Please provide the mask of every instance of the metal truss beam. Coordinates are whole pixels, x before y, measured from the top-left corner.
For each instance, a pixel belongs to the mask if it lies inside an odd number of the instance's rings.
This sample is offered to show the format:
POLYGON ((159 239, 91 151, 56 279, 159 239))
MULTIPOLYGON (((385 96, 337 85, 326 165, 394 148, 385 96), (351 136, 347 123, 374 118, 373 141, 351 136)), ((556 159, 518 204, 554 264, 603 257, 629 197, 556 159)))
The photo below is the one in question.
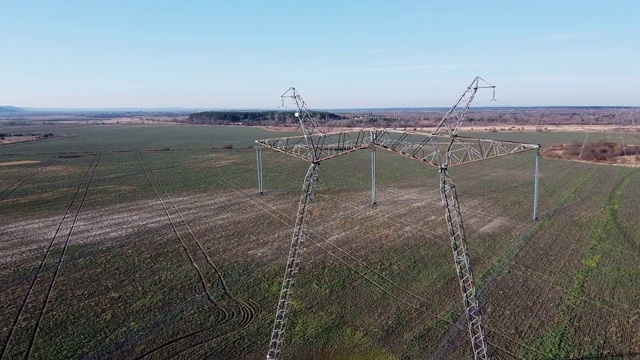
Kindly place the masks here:
POLYGON ((531 150, 539 149, 541 145, 498 140, 457 136, 438 135, 429 133, 392 131, 375 129, 364 129, 356 132, 340 132, 311 136, 307 138, 303 136, 256 140, 256 143, 307 161, 315 161, 319 162, 374 145, 439 168, 446 162, 450 167, 531 150), (314 145, 309 147, 308 140, 314 145))
POLYGON ((309 208, 313 200, 318 179, 319 163, 312 163, 309 168, 304 180, 303 187, 303 192, 300 199, 293 235, 287 260, 285 272, 279 299, 267 357, 268 360, 273 360, 280 359, 281 350, 285 329, 287 311, 290 305, 291 299, 291 295, 293 291, 295 282, 295 276, 299 268, 304 242, 308 234, 307 223, 309 216, 309 208))
POLYGON ((310 162, 318 162, 332 158, 361 149, 369 147, 370 142, 368 130, 361 130, 353 132, 339 132, 306 136, 288 137, 260 140, 256 140, 256 143, 310 162))
POLYGON ((527 151, 539 148, 538 144, 527 144, 508 141, 503 141, 475 138, 457 136, 451 138, 450 147, 447 152, 447 157, 446 161, 449 167, 457 166, 468 163, 527 151))
POLYGON ((377 132, 374 144, 380 147, 439 168, 446 163, 451 167, 469 163, 531 150, 538 149, 541 145, 506 141, 458 136, 437 135, 431 133, 384 131, 377 132))

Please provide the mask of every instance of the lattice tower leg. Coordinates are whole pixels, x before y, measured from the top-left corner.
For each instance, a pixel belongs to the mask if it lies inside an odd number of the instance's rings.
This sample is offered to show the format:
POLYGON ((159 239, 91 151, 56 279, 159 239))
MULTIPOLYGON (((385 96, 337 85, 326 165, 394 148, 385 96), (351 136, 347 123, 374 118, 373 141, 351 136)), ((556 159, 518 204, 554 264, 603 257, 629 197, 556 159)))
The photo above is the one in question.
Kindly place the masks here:
POLYGON ((262 147, 259 146, 256 148, 257 156, 258 179, 258 186, 259 194, 263 194, 264 189, 263 186, 263 168, 262 151, 262 147))
POLYGON ((371 149, 371 182, 372 180, 371 189, 371 201, 374 206, 377 202, 376 193, 376 148, 372 144, 371 149))
POLYGON ((470 260, 468 256, 462 218, 455 188, 446 168, 440 169, 440 188, 442 203, 445 210, 445 217, 447 222, 453 253, 454 260, 460 285, 465 313, 468 323, 468 328, 474 355, 474 359, 490 359, 489 355, 485 333, 482 323, 482 318, 476 295, 476 289, 470 260))
POLYGON ((294 288, 295 276, 299 268, 304 242, 307 236, 307 223, 309 216, 309 208, 312 203, 318 178, 319 163, 312 163, 306 175, 303 186, 303 192, 300 199, 294 230, 289 252, 282 286, 280 294, 273 328, 267 358, 269 360, 280 359, 281 347, 283 341, 284 335, 287 312, 290 304, 292 292, 294 288))
POLYGON ((533 221, 538 221, 538 198, 539 190, 540 160, 540 148, 538 148, 537 151, 535 161, 535 171, 534 190, 534 194, 533 215, 533 221))

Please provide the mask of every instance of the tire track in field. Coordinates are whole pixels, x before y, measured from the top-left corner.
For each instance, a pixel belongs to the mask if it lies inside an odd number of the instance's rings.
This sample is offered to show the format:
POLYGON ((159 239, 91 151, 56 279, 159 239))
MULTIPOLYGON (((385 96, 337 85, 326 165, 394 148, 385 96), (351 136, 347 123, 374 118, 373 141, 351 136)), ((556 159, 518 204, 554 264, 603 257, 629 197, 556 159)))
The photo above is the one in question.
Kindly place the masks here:
MULTIPOLYGON (((192 358, 188 355, 199 348, 212 342, 229 338, 230 336, 238 333, 247 328, 251 323, 255 317, 255 312, 249 320, 248 313, 250 309, 254 309, 255 304, 251 305, 250 303, 234 297, 234 298, 241 306, 241 310, 244 306, 246 310, 242 310, 242 319, 235 328, 227 332, 222 332, 212 337, 208 337, 202 340, 196 340, 197 342, 182 350, 179 350, 167 356, 170 359, 177 358, 181 359, 186 358, 192 358)), ((217 327, 211 327, 177 338, 154 349, 135 359, 142 359, 171 345, 209 331, 215 331, 217 327)), ((209 359, 209 356, 204 357, 209 359)))
MULTIPOLYGON (((101 156, 94 156, 77 189, 71 202, 67 208, 40 262, 25 296, 17 312, 3 347, 0 359, 4 359, 9 353, 11 342, 16 332, 25 327, 29 327, 32 322, 31 318, 35 316, 34 327, 24 356, 25 360, 30 356, 40 323, 57 277, 77 220, 101 156), (61 252, 53 262, 56 264, 52 274, 48 268, 55 264, 47 262, 50 256, 54 257, 52 250, 60 247, 59 242, 63 242, 61 252), (41 289, 45 296, 40 301, 37 297, 42 295, 41 289), (24 326, 17 325, 23 319, 24 326), (75 211, 73 220, 69 215, 75 211), (35 306, 40 303, 40 310, 35 306)), ((54 161, 57 157, 50 161, 45 167, 54 161)), ((27 333, 32 330, 26 329, 27 333)))
MULTIPOLYGON (((224 322, 228 320, 231 314, 219 303, 220 299, 216 300, 215 289, 218 288, 224 293, 226 290, 226 284, 223 279, 220 272, 210 259, 184 220, 174 201, 166 192, 142 155, 136 152, 136 157, 149 183, 153 189, 163 208, 171 225, 172 230, 176 235, 183 249, 189 258, 192 266, 196 271, 198 275, 203 292, 204 291, 209 302, 215 306, 219 312, 219 321, 224 322), (213 281, 208 280, 202 268, 209 267, 214 270, 218 278, 218 285, 213 281)), ((198 288, 197 284, 195 291, 199 293, 198 288)))
POLYGON ((20 179, 15 182, 0 193, 0 202, 7 198, 26 181, 34 176, 39 172, 49 166, 59 158, 59 155, 57 155, 52 158, 37 168, 27 175, 20 179))
MULTIPOLYGON (((230 332, 215 336, 211 338, 200 341, 182 351, 171 354, 169 357, 171 359, 177 358, 182 359, 187 358, 191 358, 190 353, 194 352, 199 348, 208 344, 214 341, 219 341, 227 338, 232 335, 236 334, 245 329, 249 326, 251 322, 244 321, 240 327, 238 327, 230 332)), ((205 359, 212 358, 211 354, 206 354, 208 355, 204 356, 205 359)), ((244 302, 245 305, 251 307, 251 306, 248 302, 244 302)), ((258 305, 254 303, 255 307, 258 305)), ((189 336, 197 335, 193 334, 189 336)))
MULTIPOLYGON (((207 342, 226 337, 247 327, 256 318, 256 310, 251 304, 235 296, 230 292, 223 275, 221 271, 206 252, 201 243, 194 234, 175 202, 169 195, 142 155, 137 153, 136 158, 140 164, 149 182, 161 203, 169 220, 173 230, 190 260, 192 266, 198 274, 200 282, 196 287, 201 287, 201 289, 196 288, 196 293, 201 293, 203 289, 208 300, 218 311, 218 324, 214 327, 219 329, 221 325, 230 330, 205 341, 207 342), (205 273, 206 271, 215 273, 216 279, 209 279, 205 273)), ((144 358, 176 344, 212 329, 204 329, 171 340, 145 353, 137 358, 144 358)), ((184 353, 193 350, 194 346, 190 345, 179 353, 184 353)))

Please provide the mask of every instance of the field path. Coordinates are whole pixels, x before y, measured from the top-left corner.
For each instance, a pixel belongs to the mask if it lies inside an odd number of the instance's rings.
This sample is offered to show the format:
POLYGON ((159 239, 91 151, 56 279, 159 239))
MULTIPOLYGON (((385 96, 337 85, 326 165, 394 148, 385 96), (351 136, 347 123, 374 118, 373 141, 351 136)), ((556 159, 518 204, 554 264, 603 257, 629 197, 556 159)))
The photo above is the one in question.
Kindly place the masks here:
POLYGON ((165 212, 173 230, 190 260, 191 264, 198 274, 203 289, 209 301, 220 311, 219 320, 224 322, 231 314, 219 304, 215 294, 219 292, 226 293, 227 287, 221 272, 204 250, 201 244, 192 232, 174 201, 167 193, 157 177, 144 158, 141 154, 136 154, 136 158, 140 164, 149 183, 152 187, 165 212), (216 278, 212 280, 207 274, 207 270, 212 270, 216 274, 216 278))
POLYGON ((214 306, 218 313, 218 322, 215 329, 203 329, 171 340, 145 353, 138 358, 143 358, 169 348, 202 333, 209 332, 214 333, 212 337, 206 333, 206 340, 201 340, 194 344, 188 344, 172 356, 188 353, 203 344, 215 340, 227 337, 232 334, 247 327, 256 318, 256 311, 254 306, 232 294, 229 290, 221 271, 204 249, 202 245, 189 226, 174 200, 168 194, 156 175, 144 158, 142 154, 137 153, 136 157, 149 183, 152 187, 165 212, 175 234, 189 259, 192 266, 198 275, 202 289, 196 289, 197 293, 204 291, 208 301, 214 306))
POLYGON ((25 176, 21 178, 15 182, 7 188, 0 192, 0 201, 4 200, 10 196, 13 192, 29 179, 33 178, 37 173, 54 163, 58 158, 60 156, 55 156, 31 172, 25 176))
MULTIPOLYGON (((61 268, 68 245, 72 237, 74 228, 87 195, 88 190, 97 168, 101 156, 94 156, 77 188, 73 198, 66 210, 45 252, 22 302, 17 312, 12 325, 5 341, 0 359, 15 358, 20 354, 24 354, 23 358, 27 359, 31 354, 36 337, 52 291, 61 268), (21 334, 20 338, 25 337, 29 338, 28 344, 17 344, 12 348, 12 341, 17 332, 21 334)), ((46 167, 56 159, 54 158, 49 163, 44 165, 46 167)))

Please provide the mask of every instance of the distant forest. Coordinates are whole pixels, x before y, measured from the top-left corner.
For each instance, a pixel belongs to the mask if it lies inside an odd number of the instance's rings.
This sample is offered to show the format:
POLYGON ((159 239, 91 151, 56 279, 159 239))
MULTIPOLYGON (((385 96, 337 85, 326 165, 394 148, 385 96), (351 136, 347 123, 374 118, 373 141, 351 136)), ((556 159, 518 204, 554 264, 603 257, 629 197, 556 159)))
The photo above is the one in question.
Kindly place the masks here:
MULTIPOLYGON (((249 125, 272 126, 277 126, 297 124, 298 121, 293 112, 275 111, 207 111, 192 114, 183 122, 193 124, 226 125, 249 125)), ((312 116, 324 121, 332 121, 344 119, 344 116, 328 112, 313 111, 312 116)))
MULTIPOLYGON (((61 121, 70 121, 100 124, 107 120, 117 120, 122 119, 122 123, 134 122, 144 124, 146 120, 151 123, 164 122, 191 124, 298 127, 298 122, 293 111, 271 110, 240 110, 208 111, 193 113, 182 111, 177 112, 156 110, 152 111, 132 110, 33 111, 9 107, 0 107, 5 112, 0 114, 0 126, 34 124, 54 124, 61 121)), ((640 107, 507 107, 482 107, 470 108, 465 117, 464 126, 490 128, 499 125, 532 125, 544 127, 555 125, 608 125, 634 127, 640 132, 640 107)), ((415 128, 436 126, 448 110, 445 108, 380 108, 378 109, 351 109, 312 111, 321 126, 329 128, 365 127, 392 128, 415 128)))
MULTIPOLYGON (((470 126, 521 125, 607 125, 630 126, 640 125, 640 108, 634 107, 541 107, 521 108, 508 107, 504 108, 478 108, 470 109, 466 117, 465 125, 470 126)), ((426 109, 377 109, 347 110, 336 113, 324 111, 313 111, 312 113, 325 127, 401 127, 406 128, 435 126, 446 112, 446 109, 426 109)), ((206 111, 192 114, 182 122, 190 124, 280 126, 297 126, 297 121, 293 112, 275 111, 206 111)))

